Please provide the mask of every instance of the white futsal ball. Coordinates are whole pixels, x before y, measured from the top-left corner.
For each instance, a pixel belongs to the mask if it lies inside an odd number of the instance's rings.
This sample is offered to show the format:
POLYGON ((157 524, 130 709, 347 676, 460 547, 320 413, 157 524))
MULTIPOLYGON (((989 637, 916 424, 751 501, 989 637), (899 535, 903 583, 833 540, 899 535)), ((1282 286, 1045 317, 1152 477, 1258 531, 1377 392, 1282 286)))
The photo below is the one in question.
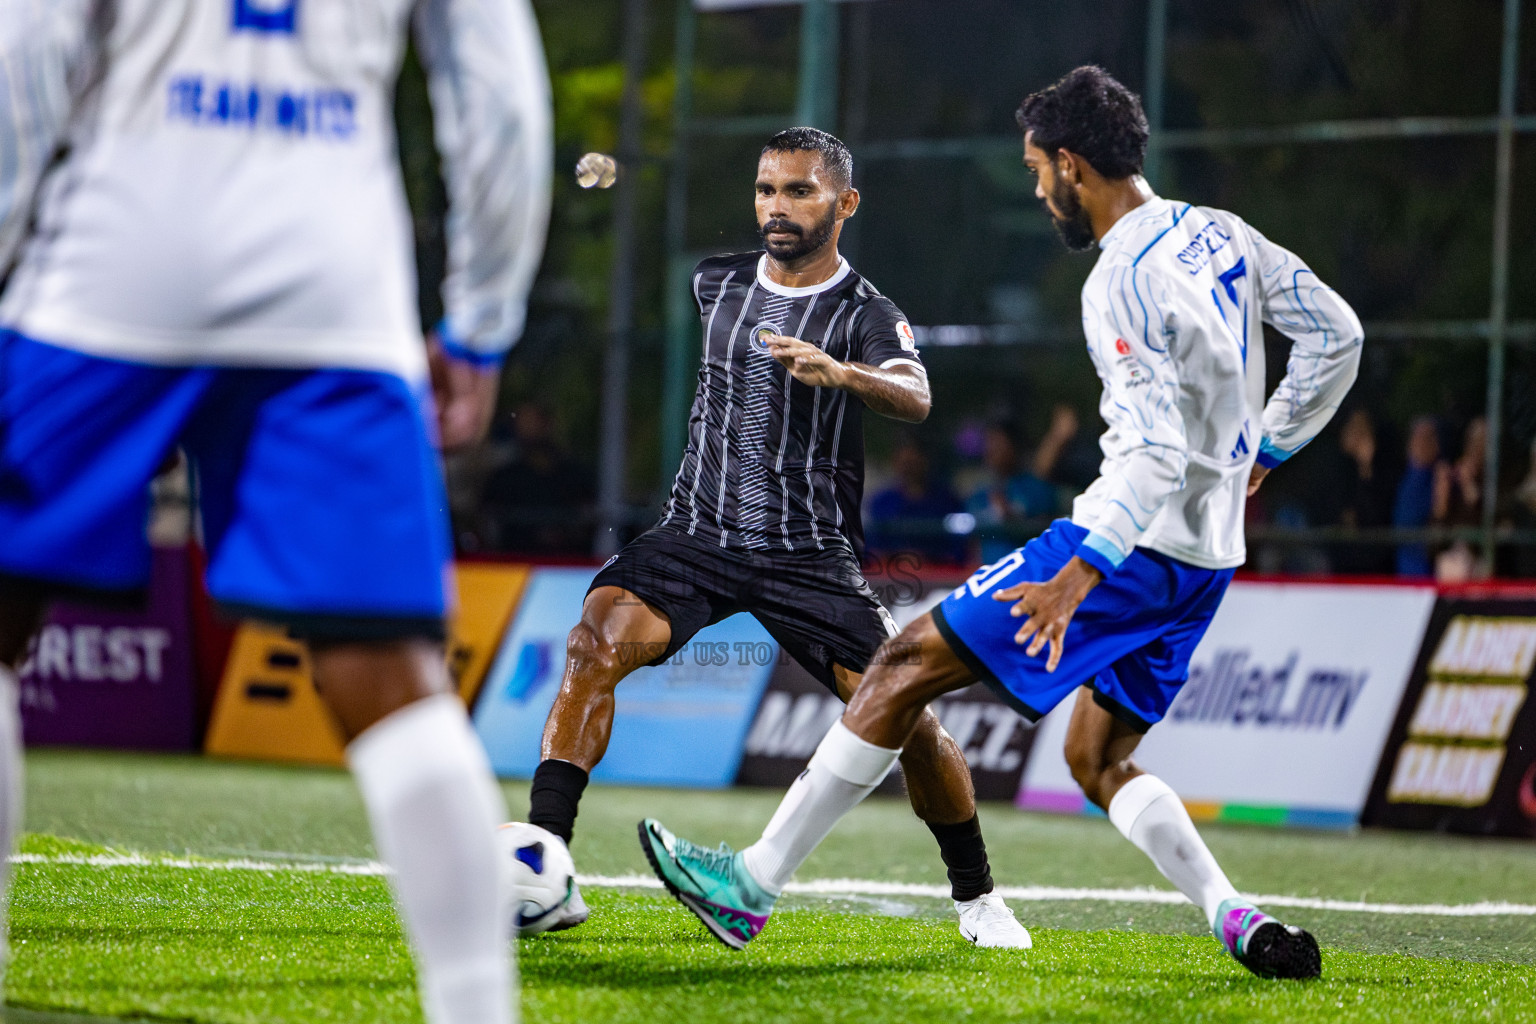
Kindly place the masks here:
POLYGON ((498 830, 500 846, 512 866, 513 889, 512 906, 516 935, 532 935, 545 931, 557 922, 560 911, 570 899, 575 887, 574 864, 567 847, 561 839, 543 828, 526 823, 514 822, 501 825, 498 830))

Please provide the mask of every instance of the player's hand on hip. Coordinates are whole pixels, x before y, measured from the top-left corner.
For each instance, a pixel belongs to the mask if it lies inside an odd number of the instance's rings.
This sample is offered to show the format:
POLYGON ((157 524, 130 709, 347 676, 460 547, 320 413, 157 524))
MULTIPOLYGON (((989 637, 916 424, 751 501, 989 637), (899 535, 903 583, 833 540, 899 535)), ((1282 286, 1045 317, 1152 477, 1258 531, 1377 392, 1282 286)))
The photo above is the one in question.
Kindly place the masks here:
POLYGON ((1255 463, 1251 471, 1247 486, 1246 494, 1250 496, 1254 495, 1259 489, 1264 479, 1266 478, 1270 471, 1269 467, 1255 463))
POLYGON ((1055 672, 1064 652, 1065 634, 1075 612, 1087 595, 1103 578, 1099 571, 1075 556, 1050 580, 1043 583, 1023 583, 997 591, 993 595, 994 600, 1015 602, 1009 613, 1015 618, 1028 617, 1015 635, 1015 643, 1028 643, 1026 655, 1036 656, 1049 645, 1047 672, 1055 672))
POLYGON ((428 341, 429 366, 438 418, 439 442, 445 452, 473 444, 483 439, 487 432, 495 409, 499 389, 500 366, 482 367, 449 357, 434 335, 428 341))
POLYGON ((813 344, 791 337, 779 335, 771 335, 765 339, 769 353, 783 365, 795 379, 810 386, 840 388, 844 385, 846 369, 842 362, 833 358, 813 344))

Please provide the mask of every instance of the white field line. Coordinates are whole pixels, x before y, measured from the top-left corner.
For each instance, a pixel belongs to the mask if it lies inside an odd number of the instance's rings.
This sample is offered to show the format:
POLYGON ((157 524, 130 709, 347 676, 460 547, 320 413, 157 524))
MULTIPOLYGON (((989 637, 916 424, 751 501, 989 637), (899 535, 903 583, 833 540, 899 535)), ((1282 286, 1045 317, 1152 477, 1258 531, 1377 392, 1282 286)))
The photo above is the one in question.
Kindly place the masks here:
POLYGON ((62 854, 50 855, 19 853, 9 857, 9 863, 23 865, 74 865, 106 869, 144 867, 158 867, 184 870, 278 872, 372 876, 382 876, 389 873, 383 864, 365 861, 320 863, 258 860, 242 858, 222 860, 163 857, 150 857, 129 853, 117 853, 93 855, 62 854))
MULTIPOLYGON (((1536 905, 1495 902, 1460 904, 1422 904, 1376 903, 1278 895, 1250 896, 1259 905, 1359 913, 1459 917, 1509 916, 1536 916, 1536 905)), ((1184 904, 1188 901, 1180 892, 1147 887, 1114 889, 1043 886, 998 886, 995 891, 1004 898, 1024 902, 1070 901, 1145 904, 1184 904)), ((853 879, 824 879, 789 883, 785 892, 804 895, 897 897, 902 896, 950 899, 948 885, 901 883, 853 879)), ((577 876, 580 884, 601 887, 661 888, 660 882, 651 876, 628 875, 615 877, 577 876)))
MULTIPOLYGON (((245 859, 222 860, 141 856, 129 853, 86 855, 63 854, 51 855, 19 853, 10 857, 11 863, 22 865, 75 865, 105 869, 155 867, 185 870, 279 872, 365 876, 385 876, 389 870, 377 862, 323 863, 245 859)), ((1381 903, 1279 895, 1259 895, 1251 897, 1259 905, 1354 913, 1455 917, 1536 916, 1536 905, 1489 901, 1464 904, 1425 904, 1381 903)), ((1162 905, 1183 904, 1187 899, 1176 891, 1149 888, 1090 888, 1043 886, 999 886, 996 891, 1005 898, 1022 902, 1101 902, 1162 905)), ((822 879, 790 883, 785 891, 800 895, 839 896, 949 898, 948 886, 855 879, 822 879)), ((662 884, 653 876, 633 874, 620 876, 577 875, 579 883, 588 887, 660 889, 662 884)))

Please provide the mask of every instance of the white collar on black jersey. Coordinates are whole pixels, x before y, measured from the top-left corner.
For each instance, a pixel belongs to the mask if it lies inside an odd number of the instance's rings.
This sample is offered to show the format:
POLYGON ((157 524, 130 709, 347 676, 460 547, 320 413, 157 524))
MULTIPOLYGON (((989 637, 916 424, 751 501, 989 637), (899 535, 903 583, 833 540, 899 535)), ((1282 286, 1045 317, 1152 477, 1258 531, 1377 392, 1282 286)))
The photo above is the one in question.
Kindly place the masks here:
POLYGON ((767 255, 765 252, 757 265, 757 283, 766 290, 778 295, 790 297, 802 297, 819 293, 832 289, 842 282, 851 272, 851 267, 844 257, 839 256, 839 266, 830 278, 818 284, 802 287, 788 287, 773 282, 766 273, 767 255))

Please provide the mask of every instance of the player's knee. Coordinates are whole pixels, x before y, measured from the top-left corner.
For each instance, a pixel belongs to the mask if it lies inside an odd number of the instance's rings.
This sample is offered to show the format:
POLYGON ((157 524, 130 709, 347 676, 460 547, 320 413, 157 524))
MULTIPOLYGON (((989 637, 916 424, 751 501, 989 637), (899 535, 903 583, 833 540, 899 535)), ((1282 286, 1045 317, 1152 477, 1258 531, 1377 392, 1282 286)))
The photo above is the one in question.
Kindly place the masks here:
POLYGON ((864 710, 901 708, 915 701, 917 689, 913 684, 912 674, 877 662, 870 667, 849 703, 850 709, 858 708, 864 710))
POLYGON ((1104 748, 1091 739, 1075 737, 1069 734, 1064 747, 1065 758, 1073 778, 1088 797, 1095 800, 1104 774, 1108 766, 1104 748))
POLYGON ((954 743, 930 707, 924 709, 917 721, 905 750, 917 759, 936 759, 943 747, 954 743))
POLYGON ((635 666, 625 666, 626 652, 623 646, 604 639, 595 628, 585 621, 580 621, 569 633, 567 639, 567 675, 570 679, 594 684, 614 683, 635 666))

